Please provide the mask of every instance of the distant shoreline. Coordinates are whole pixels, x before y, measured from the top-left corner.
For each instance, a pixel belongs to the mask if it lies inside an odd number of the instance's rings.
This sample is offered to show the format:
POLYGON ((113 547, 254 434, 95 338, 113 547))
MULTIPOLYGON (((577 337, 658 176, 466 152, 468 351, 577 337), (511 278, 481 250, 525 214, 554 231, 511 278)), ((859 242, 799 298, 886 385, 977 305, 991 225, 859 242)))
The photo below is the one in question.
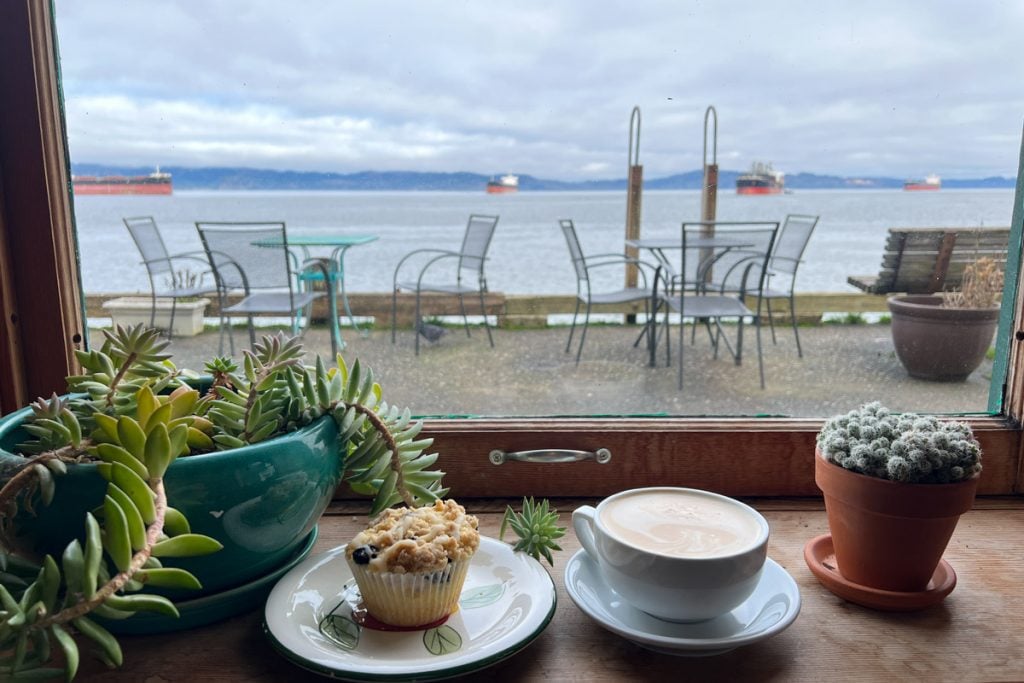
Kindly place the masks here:
MULTIPOLYGON (((350 174, 268 170, 245 168, 191 168, 160 165, 162 170, 172 175, 175 191, 199 190, 210 191, 278 190, 303 191, 483 191, 487 183, 495 174, 394 171, 385 172, 367 171, 350 174)), ((888 177, 844 177, 803 173, 786 174, 786 189, 791 190, 902 190, 905 179, 888 177)), ((626 191, 626 179, 567 181, 540 178, 519 173, 519 187, 522 192, 555 191, 626 191)), ((650 178, 644 181, 644 190, 700 190, 704 184, 702 171, 695 170, 661 178, 650 178)), ((943 190, 968 189, 1015 189, 1016 178, 996 177, 969 179, 954 179, 943 177, 943 190)), ((72 173, 76 175, 137 175, 152 172, 152 167, 131 167, 72 163, 72 173)), ((741 171, 721 170, 719 174, 719 192, 734 191, 736 179, 741 171)))
MULTIPOLYGON (((458 194, 485 194, 477 188, 463 189, 423 189, 385 188, 363 189, 301 188, 217 188, 192 187, 190 188, 175 188, 176 194, 243 194, 247 193, 316 194, 344 193, 357 194, 407 194, 411 193, 458 194)), ((905 194, 901 188, 827 187, 798 188, 799 194, 822 192, 878 193, 893 194, 905 194)), ((612 189, 539 189, 518 193, 519 195, 544 194, 622 193, 626 188, 612 189)), ((1012 192, 1014 187, 968 187, 943 188, 942 192, 947 194, 959 192, 973 191, 1012 192)), ((644 188, 645 193, 691 192, 700 193, 699 188, 644 188)), ((80 198, 87 201, 95 198, 128 197, 142 195, 108 195, 76 195, 76 200, 80 198)), ((719 194, 736 194, 732 188, 719 188, 719 194)), ((766 201, 766 198, 754 197, 748 201, 766 201)), ((791 195, 796 192, 787 192, 774 198, 791 195)), ((496 201, 510 201, 507 199, 500 199, 496 201)))

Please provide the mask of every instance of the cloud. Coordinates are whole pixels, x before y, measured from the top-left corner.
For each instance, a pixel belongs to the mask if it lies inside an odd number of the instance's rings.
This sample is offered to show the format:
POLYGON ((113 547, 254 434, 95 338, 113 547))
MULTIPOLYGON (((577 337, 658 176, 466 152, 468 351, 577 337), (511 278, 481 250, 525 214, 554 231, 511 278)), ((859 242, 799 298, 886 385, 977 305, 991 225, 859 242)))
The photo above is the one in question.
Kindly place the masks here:
POLYGON ((195 165, 241 165, 323 171, 389 170, 515 172, 567 179, 621 176, 626 165, 629 117, 634 104, 642 109, 641 160, 648 178, 691 170, 701 163, 704 110, 714 104, 719 115, 719 163, 743 169, 754 159, 771 159, 779 169, 847 175, 1015 175, 1024 95, 1008 75, 1024 73, 1016 32, 1024 16, 1024 5, 1008 2, 969 6, 949 0, 909 4, 870 0, 847 6, 797 0, 780 5, 743 0, 727 3, 663 0, 641 3, 525 0, 515 3, 418 3, 360 0, 342 3, 217 0, 197 5, 169 0, 57 0, 57 21, 71 152, 73 161, 195 165))

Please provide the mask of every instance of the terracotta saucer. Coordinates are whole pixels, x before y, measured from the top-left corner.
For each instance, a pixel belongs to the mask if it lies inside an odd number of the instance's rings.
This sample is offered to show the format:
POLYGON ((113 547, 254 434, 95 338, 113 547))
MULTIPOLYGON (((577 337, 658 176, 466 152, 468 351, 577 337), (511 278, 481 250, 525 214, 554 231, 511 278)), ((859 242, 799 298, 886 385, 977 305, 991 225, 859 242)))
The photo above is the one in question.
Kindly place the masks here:
POLYGON ((954 588, 957 580, 955 572, 948 562, 941 560, 926 588, 918 592, 902 592, 877 589, 854 583, 846 579, 840 573, 836 561, 831 534, 827 534, 811 539, 804 547, 804 558, 811 571, 826 588, 845 600, 864 606, 883 611, 915 611, 940 603, 954 588))

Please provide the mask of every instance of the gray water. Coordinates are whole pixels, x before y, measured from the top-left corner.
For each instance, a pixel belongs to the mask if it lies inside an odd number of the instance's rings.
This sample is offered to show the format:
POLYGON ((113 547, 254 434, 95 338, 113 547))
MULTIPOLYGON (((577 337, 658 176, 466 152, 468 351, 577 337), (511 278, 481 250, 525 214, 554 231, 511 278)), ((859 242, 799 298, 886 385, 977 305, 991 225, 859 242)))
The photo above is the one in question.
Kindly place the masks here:
MULTIPOLYGON (((351 249, 345 262, 348 291, 389 292, 395 266, 405 253, 418 248, 458 249, 469 213, 497 214, 500 218, 486 269, 491 290, 509 293, 565 294, 575 292, 575 279, 557 219, 574 218, 585 253, 623 252, 625 195, 617 192, 522 193, 498 196, 477 192, 271 192, 177 191, 173 196, 87 196, 74 199, 84 292, 91 293, 149 291, 146 272, 121 218, 148 214, 155 218, 172 253, 201 249, 194 221, 286 221, 289 233, 373 234, 380 239, 351 249)), ((787 213, 818 214, 821 218, 805 256, 796 287, 801 291, 852 292, 846 276, 877 274, 888 227, 921 227, 1009 226, 1012 214, 1013 190, 945 190, 929 193, 893 191, 800 191, 792 194, 750 197, 723 191, 718 197, 717 220, 782 220, 787 213)), ((649 191, 643 195, 642 230, 643 237, 678 236, 680 222, 700 218, 700 191, 649 191)), ((607 272, 605 284, 621 284, 622 272, 607 272)))

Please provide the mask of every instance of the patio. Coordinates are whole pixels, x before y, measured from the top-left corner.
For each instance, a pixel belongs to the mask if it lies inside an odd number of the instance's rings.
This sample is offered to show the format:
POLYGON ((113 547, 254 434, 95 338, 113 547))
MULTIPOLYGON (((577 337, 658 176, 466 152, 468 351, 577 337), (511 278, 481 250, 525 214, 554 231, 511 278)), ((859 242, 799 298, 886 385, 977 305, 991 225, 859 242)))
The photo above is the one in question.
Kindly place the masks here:
MULTIPOLYGON (((537 416, 542 415, 774 415, 821 417, 844 412, 866 401, 878 400, 893 409, 941 413, 982 412, 986 409, 992 362, 987 360, 965 383, 934 383, 909 378, 894 353, 888 324, 847 325, 802 326, 803 359, 798 359, 791 330, 781 329, 774 347, 766 329, 764 353, 766 389, 759 389, 753 334, 744 337, 750 352, 738 368, 727 358, 713 359, 706 339, 699 330, 696 345, 686 350, 685 391, 676 390, 677 366, 666 368, 661 354, 658 368, 648 367, 645 347, 632 348, 638 329, 630 326, 592 326, 580 365, 574 365, 574 354, 564 352, 568 328, 495 330, 495 349, 490 348, 481 328, 468 339, 461 328, 449 328, 437 343, 421 342, 421 355, 414 356, 412 330, 399 330, 397 344, 392 345, 389 331, 378 329, 363 335, 351 329, 343 330, 347 346, 343 353, 349 364, 357 358, 372 367, 389 403, 410 408, 417 415, 537 416)), ((196 337, 174 337, 169 349, 177 366, 201 370, 206 359, 217 355, 218 332, 210 328, 196 337)), ((330 338, 324 326, 308 330, 303 341, 308 351, 330 355, 330 338)), ((236 351, 247 343, 247 333, 240 327, 235 333, 236 351)), ((98 330, 91 330, 93 344, 102 339, 98 330)))

